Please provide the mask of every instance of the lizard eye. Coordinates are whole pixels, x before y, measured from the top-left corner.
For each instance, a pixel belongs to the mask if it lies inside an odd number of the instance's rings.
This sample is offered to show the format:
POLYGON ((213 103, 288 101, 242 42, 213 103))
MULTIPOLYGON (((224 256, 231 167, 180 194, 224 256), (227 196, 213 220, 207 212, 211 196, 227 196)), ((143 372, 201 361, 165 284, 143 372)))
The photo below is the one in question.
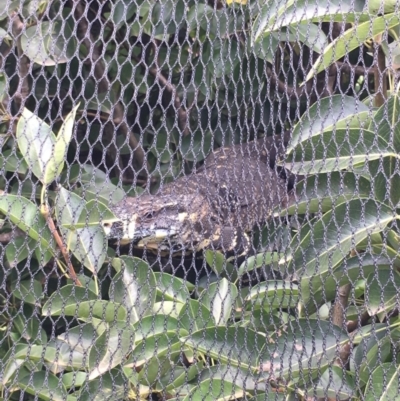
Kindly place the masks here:
POLYGON ((145 213, 143 217, 146 219, 150 219, 153 218, 153 212, 147 212, 149 213, 145 213))

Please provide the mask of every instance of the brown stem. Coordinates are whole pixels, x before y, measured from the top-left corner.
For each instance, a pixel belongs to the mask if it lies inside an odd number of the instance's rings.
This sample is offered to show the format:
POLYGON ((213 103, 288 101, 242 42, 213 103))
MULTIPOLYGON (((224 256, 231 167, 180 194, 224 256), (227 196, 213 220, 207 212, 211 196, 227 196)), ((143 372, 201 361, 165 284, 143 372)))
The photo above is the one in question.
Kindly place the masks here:
POLYGON ((18 56, 17 63, 19 82, 17 89, 14 95, 14 100, 17 107, 19 111, 18 114, 22 111, 21 108, 24 107, 26 100, 30 92, 28 76, 29 78, 29 61, 28 57, 24 54, 21 43, 21 37, 24 25, 16 12, 14 12, 11 17, 12 21, 12 33, 14 38, 16 42, 17 52, 18 56))
POLYGON ((43 206, 42 213, 44 216, 55 240, 60 250, 67 265, 70 277, 74 282, 77 286, 82 286, 82 285, 77 276, 73 266, 70 259, 69 254, 63 243, 63 242, 55 226, 54 222, 49 213, 47 206, 43 206))
POLYGON ((377 55, 376 53, 377 61, 377 68, 374 75, 375 95, 375 107, 381 107, 385 102, 387 94, 387 90, 386 71, 385 73, 386 68, 385 55, 382 47, 379 43, 377 46, 377 55))
POLYGON ((347 284, 339 288, 336 299, 334 305, 332 309, 332 323, 342 328, 344 327, 344 318, 348 304, 348 300, 351 288, 351 284, 347 284))
POLYGON ((137 57, 134 57, 135 62, 147 68, 149 73, 154 77, 171 96, 174 100, 174 105, 176 112, 178 116, 178 122, 179 128, 183 136, 189 135, 190 133, 188 126, 188 118, 186 110, 183 107, 180 99, 177 93, 175 86, 162 74, 161 70, 155 61, 156 66, 148 67, 143 60, 137 57))

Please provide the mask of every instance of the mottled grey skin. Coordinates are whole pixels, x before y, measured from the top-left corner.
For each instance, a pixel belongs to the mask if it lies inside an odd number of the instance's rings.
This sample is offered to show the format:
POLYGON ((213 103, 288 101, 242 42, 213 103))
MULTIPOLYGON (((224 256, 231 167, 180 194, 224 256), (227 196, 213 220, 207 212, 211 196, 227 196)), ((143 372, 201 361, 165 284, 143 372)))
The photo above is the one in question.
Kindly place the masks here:
POLYGON ((262 224, 270 217, 273 210, 278 206, 285 207, 289 200, 286 183, 269 164, 275 164, 276 154, 282 150, 283 145, 273 137, 245 144, 219 149, 211 154, 197 173, 182 177, 172 183, 167 184, 155 195, 142 195, 136 198, 128 198, 111 209, 121 221, 113 224, 105 229, 109 237, 124 243, 133 242, 137 247, 150 249, 156 252, 167 253, 197 252, 207 248, 217 249, 226 252, 233 251, 241 253, 247 252, 250 245, 247 233, 251 231, 256 224, 262 224))

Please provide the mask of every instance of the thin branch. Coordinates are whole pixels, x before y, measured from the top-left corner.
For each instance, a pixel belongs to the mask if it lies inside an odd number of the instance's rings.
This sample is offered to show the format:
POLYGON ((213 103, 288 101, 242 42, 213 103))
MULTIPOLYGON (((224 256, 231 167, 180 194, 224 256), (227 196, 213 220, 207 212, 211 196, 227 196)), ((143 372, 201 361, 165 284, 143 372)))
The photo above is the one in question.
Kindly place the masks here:
POLYGON ((57 230, 53 220, 50 215, 47 206, 45 206, 42 213, 46 220, 50 230, 60 250, 67 265, 70 277, 74 282, 77 286, 83 286, 79 280, 69 257, 69 253, 65 247, 61 238, 57 230))
POLYGON ((178 122, 179 128, 183 136, 189 135, 190 133, 188 126, 188 118, 186 110, 185 110, 177 93, 176 87, 162 74, 161 70, 156 63, 156 66, 152 67, 147 66, 144 61, 136 57, 133 57, 136 63, 141 65, 148 70, 148 71, 171 96, 174 100, 174 106, 178 116, 178 122))

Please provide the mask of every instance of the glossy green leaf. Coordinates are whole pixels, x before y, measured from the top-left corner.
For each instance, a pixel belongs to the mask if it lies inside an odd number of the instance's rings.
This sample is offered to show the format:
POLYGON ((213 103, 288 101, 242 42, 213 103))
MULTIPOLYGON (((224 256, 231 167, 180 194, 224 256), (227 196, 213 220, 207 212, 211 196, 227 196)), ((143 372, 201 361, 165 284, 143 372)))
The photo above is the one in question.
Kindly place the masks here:
POLYGON ((398 173, 398 165, 397 154, 400 153, 400 130, 399 126, 400 114, 400 100, 397 94, 390 97, 384 105, 378 109, 369 125, 369 130, 375 132, 395 148, 395 155, 383 155, 384 159, 368 163, 369 170, 374 186, 375 195, 378 200, 385 202, 395 207, 400 201, 400 177, 398 173))
POLYGON ((231 317, 232 311, 235 306, 238 293, 237 287, 226 279, 224 278, 215 283, 210 284, 206 290, 200 295, 200 300, 211 312, 217 325, 226 325, 231 317))
POLYGON ((35 372, 30 376, 25 377, 19 380, 18 386, 29 394, 36 396, 40 399, 47 401, 65 401, 67 398, 67 391, 63 384, 61 379, 54 375, 48 372, 41 371, 39 372, 35 372))
POLYGON ((302 301, 305 305, 305 309, 304 313, 309 315, 316 312, 318 306, 335 300, 338 288, 350 283, 352 286, 360 279, 378 270, 388 268, 392 264, 388 259, 365 254, 361 257, 357 256, 349 259, 344 259, 335 269, 331 269, 329 266, 321 267, 318 275, 313 272, 310 276, 306 274, 301 277, 300 288, 301 286, 302 301))
POLYGON ((157 315, 148 316, 144 317, 138 321, 133 325, 133 329, 135 334, 135 342, 138 342, 145 338, 158 334, 164 333, 166 331, 172 331, 175 329, 182 327, 182 323, 177 319, 171 316, 166 315, 162 314, 155 314, 157 315))
POLYGON ((52 251, 52 246, 53 240, 52 235, 44 218, 41 214, 38 207, 34 203, 23 197, 14 195, 5 194, 0 196, 0 212, 6 215, 10 220, 13 223, 19 228, 25 232, 32 238, 40 243, 48 251, 52 251))
MULTIPOLYGON (((64 236, 67 248, 71 250, 75 257, 79 260, 92 272, 97 272, 102 266, 105 260, 106 254, 103 250, 107 249, 107 239, 104 230, 99 224, 74 230, 67 229, 63 226, 72 226, 78 221, 86 206, 84 200, 74 193, 68 191, 61 187, 58 194, 56 202, 56 214, 60 229, 64 236)), ((90 203, 89 207, 95 210, 95 206, 90 203)))
POLYGON ((277 266, 278 262, 283 256, 282 254, 275 252, 265 252, 252 256, 251 256, 244 261, 240 266, 238 272, 239 277, 245 274, 250 272, 255 269, 262 268, 272 269, 277 266))
POLYGON ((127 388, 127 384, 126 379, 120 369, 113 369, 96 378, 91 381, 86 381, 80 390, 76 395, 79 401, 84 401, 125 400, 129 399, 130 395, 129 393, 131 389, 127 388))
POLYGON ((239 399, 245 396, 246 392, 242 386, 233 385, 227 381, 219 379, 208 379, 203 382, 199 383, 187 396, 183 398, 183 401, 198 400, 206 401, 225 400, 234 400, 239 399))
POLYGON ((374 233, 382 231, 388 224, 394 220, 393 211, 386 206, 372 200, 362 201, 364 200, 355 199, 341 204, 334 209, 326 213, 320 218, 304 226, 292 240, 291 247, 295 251, 289 258, 287 266, 288 271, 295 272, 297 277, 317 275, 329 269, 334 269, 346 258, 353 246, 374 233), (360 216, 364 217, 360 221, 360 216))
POLYGON ((78 388, 82 386, 87 380, 87 373, 78 371, 73 371, 75 372, 64 373, 62 376, 62 382, 66 389, 74 388, 78 388))
POLYGON ((344 171, 346 172, 336 172, 319 174, 308 177, 296 185, 296 200, 293 205, 282 211, 281 215, 287 215, 305 214, 327 212, 334 206, 354 198, 354 197, 368 199, 371 195, 371 186, 370 181, 353 173, 344 171))
POLYGON ((355 24, 351 29, 347 30, 325 48, 325 50, 316 61, 310 70, 306 78, 306 82, 315 76, 315 75, 324 70, 353 50, 359 47, 365 41, 383 33, 389 29, 396 27, 400 24, 400 17, 394 13, 372 18, 366 22, 355 24))
POLYGON ((76 39, 67 21, 60 21, 54 20, 50 22, 38 20, 38 24, 31 26, 24 30, 24 35, 21 36, 21 45, 25 55, 35 63, 46 66, 52 66, 67 62, 75 55, 76 45, 76 39))
POLYGON ((173 301, 177 301, 185 303, 190 299, 190 293, 187 287, 185 282, 181 279, 167 273, 161 272, 156 272, 154 273, 157 285, 157 291, 159 300, 173 301))
POLYGON ((53 316, 62 315, 66 308, 75 307, 78 311, 78 303, 97 299, 97 295, 89 290, 82 287, 78 287, 74 285, 67 285, 53 293, 43 306, 42 311, 43 316, 53 316))
POLYGON ((118 328, 112 327, 106 331, 95 340, 89 354, 89 374, 88 379, 92 380, 119 365, 123 362, 134 347, 134 335, 133 331, 128 329, 122 330, 118 328))
POLYGON ((322 53, 325 48, 328 44, 328 38, 320 27, 316 25, 312 24, 299 24, 288 29, 294 37, 296 42, 299 41, 309 47, 313 51, 318 53, 322 53))
POLYGON ((49 183, 53 181, 60 176, 64 166, 67 151, 72 137, 75 120, 76 112, 79 106, 79 103, 66 117, 55 140, 54 147, 52 151, 52 157, 51 161, 46 166, 44 174, 44 183, 49 183))
POLYGON ((137 343, 128 360, 124 365, 126 367, 133 367, 137 368, 155 356, 162 357, 171 353, 172 352, 180 350, 182 346, 179 340, 182 336, 187 334, 187 331, 174 330, 172 331, 165 331, 162 333, 147 336, 137 343))
POLYGON ((363 9, 360 2, 348 3, 344 3, 340 0, 326 1, 314 0, 310 1, 304 0, 291 0, 283 4, 277 1, 268 3, 264 5, 253 25, 254 35, 254 42, 260 39, 267 33, 289 25, 297 26, 300 22, 308 26, 313 21, 325 21, 329 22, 338 21, 350 22, 348 18, 353 13, 362 11, 363 9))
POLYGON ((264 375, 269 375, 278 376, 282 378, 299 378, 299 380, 307 380, 307 373, 315 369, 319 369, 333 362, 337 357, 338 347, 345 344, 349 341, 348 335, 341 329, 330 322, 317 319, 306 318, 292 321, 286 326, 275 332, 267 341, 259 359, 259 364, 264 375), (290 358, 286 357, 290 354, 290 358))
POLYGON ((361 103, 356 102, 353 97, 340 95, 332 95, 334 96, 324 98, 313 104, 302 116, 293 129, 291 141, 287 149, 287 154, 292 153, 294 148, 301 143, 309 141, 313 136, 320 136, 323 131, 331 131, 336 128, 343 129, 348 128, 362 128, 362 124, 369 115, 369 111, 368 107, 361 103))
POLYGON ((19 148, 29 167, 38 179, 42 181, 43 184, 49 184, 54 180, 55 176, 46 176, 46 170, 51 169, 54 162, 53 155, 56 138, 49 125, 48 125, 25 107, 18 122, 16 136, 17 141, 19 148))
POLYGON ((366 284, 367 293, 365 297, 365 304, 370 315, 375 315, 383 312, 388 313, 397 305, 398 299, 398 289, 400 285, 400 275, 395 269, 382 269, 382 268, 377 271, 370 274, 367 279, 367 286, 366 284))
POLYGON ((347 169, 351 169, 355 166, 360 165, 384 157, 398 158, 397 153, 392 149, 387 141, 372 131, 361 129, 338 129, 332 132, 324 132, 318 136, 315 136, 297 145, 292 151, 295 160, 284 166, 294 173, 304 175, 325 173, 347 169))
POLYGON ((393 362, 388 362, 380 365, 372 372, 365 389, 365 401, 388 401, 397 399, 399 396, 398 384, 400 380, 400 366, 393 362))
POLYGON ((215 324, 214 319, 210 311, 204 304, 199 302, 198 300, 190 299, 183 307, 180 311, 178 319, 183 328, 184 328, 189 332, 200 330, 209 327, 213 327, 215 324))
POLYGON ((40 301, 43 297, 43 290, 42 285, 39 281, 35 280, 23 280, 21 281, 12 282, 11 285, 12 292, 15 297, 23 301, 26 303, 35 305, 40 304, 40 301))
POLYGON ((109 291, 110 299, 120 303, 125 306, 127 310, 131 312, 130 322, 132 323, 147 315, 152 313, 153 307, 155 303, 156 295, 156 280, 153 272, 147 263, 138 258, 127 256, 112 259, 112 265, 118 272, 115 277, 109 291))
POLYGON ((15 150, 7 149, 9 150, 3 150, 0 156, 0 167, 6 171, 13 172, 20 174, 26 174, 28 170, 28 166, 25 160, 21 156, 20 154, 15 152, 15 150))
POLYGON ((348 400, 353 397, 357 390, 355 381, 353 376, 346 371, 342 368, 338 366, 332 366, 324 371, 318 378, 318 381, 315 387, 315 395, 321 398, 329 398, 337 400, 348 400))
POLYGON ((255 306, 259 305, 265 309, 270 309, 275 308, 280 309, 295 308, 299 300, 299 295, 298 286, 288 281, 274 281, 270 280, 265 282, 254 285, 249 294, 245 299, 243 304, 247 306, 247 308, 253 310, 255 306))
POLYGON ((266 341, 264 336, 255 332, 250 329, 242 327, 210 327, 193 333, 189 336, 181 339, 182 343, 192 347, 199 352, 204 353, 224 364, 228 364, 231 366, 239 366, 245 369, 253 369, 255 370, 259 368, 258 360, 260 352, 266 341))
POLYGON ((359 378, 359 382, 363 386, 370 380, 371 374, 375 369, 382 365, 382 363, 392 360, 392 340, 388 335, 388 330, 386 333, 382 332, 376 333, 360 342, 353 354, 353 361, 351 361, 351 369, 356 371, 359 378))

